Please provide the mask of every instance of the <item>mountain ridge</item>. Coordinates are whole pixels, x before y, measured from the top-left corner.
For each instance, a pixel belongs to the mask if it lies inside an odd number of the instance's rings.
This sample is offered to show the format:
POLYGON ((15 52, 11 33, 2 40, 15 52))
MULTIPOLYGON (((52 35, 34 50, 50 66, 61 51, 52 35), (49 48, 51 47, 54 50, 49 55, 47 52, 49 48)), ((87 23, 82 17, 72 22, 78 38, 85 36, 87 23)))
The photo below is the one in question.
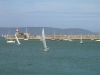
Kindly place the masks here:
MULTIPOLYGON (((30 35, 41 35, 42 29, 43 28, 44 28, 46 36, 47 35, 54 35, 55 32, 55 35, 82 35, 80 34, 85 35, 95 35, 99 34, 96 32, 92 32, 88 30, 80 28, 68 28, 64 29, 58 28, 46 27, 27 27, 28 31, 29 34, 30 32, 30 35)), ((20 33, 24 33, 26 31, 26 27, 4 27, 0 27, 0 37, 3 33, 4 35, 11 34, 9 35, 14 35, 16 31, 16 28, 18 28, 18 29, 20 33)))

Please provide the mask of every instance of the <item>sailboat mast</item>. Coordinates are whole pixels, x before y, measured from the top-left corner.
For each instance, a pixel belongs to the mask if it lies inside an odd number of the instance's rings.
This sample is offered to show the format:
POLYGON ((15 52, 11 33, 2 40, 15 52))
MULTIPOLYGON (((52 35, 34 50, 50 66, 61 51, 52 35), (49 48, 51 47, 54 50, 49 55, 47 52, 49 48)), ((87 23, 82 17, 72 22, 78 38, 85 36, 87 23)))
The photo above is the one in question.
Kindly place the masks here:
POLYGON ((67 35, 67 29, 66 31, 66 37, 67 35))
POLYGON ((27 30, 28 30, 26 26, 26 32, 27 34, 27 30))

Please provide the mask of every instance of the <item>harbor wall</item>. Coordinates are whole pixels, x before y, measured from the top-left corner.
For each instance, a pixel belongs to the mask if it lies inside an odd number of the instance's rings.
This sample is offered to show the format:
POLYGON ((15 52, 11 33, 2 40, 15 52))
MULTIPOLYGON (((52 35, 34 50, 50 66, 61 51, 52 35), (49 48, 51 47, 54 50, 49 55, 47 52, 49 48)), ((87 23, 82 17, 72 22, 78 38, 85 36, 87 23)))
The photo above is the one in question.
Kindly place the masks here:
MULTIPOLYGON (((46 39, 50 39, 54 38, 57 39, 70 39, 68 40, 72 39, 76 39, 77 40, 81 38, 81 35, 54 35, 56 36, 52 35, 46 35, 45 37, 46 39)), ((85 40, 92 39, 100 39, 100 35, 82 35, 82 39, 87 39, 85 40)), ((38 35, 39 36, 29 36, 28 39, 31 40, 37 40, 35 39, 39 40, 37 39, 42 39, 42 36, 38 35)), ((8 36, 6 37, 4 38, 6 39, 15 39, 15 36, 8 36)), ((23 41, 24 37, 25 36, 18 36, 18 39, 22 39, 23 41)))

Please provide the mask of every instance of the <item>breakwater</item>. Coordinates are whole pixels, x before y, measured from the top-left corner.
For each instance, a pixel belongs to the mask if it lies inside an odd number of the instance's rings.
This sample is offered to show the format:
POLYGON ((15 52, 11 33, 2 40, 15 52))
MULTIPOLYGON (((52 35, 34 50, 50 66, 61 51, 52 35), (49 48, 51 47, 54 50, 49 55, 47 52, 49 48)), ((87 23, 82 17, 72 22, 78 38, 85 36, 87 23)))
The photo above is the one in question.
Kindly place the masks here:
MULTIPOLYGON (((51 38, 60 39, 69 39, 67 40, 74 39, 72 40, 76 39, 77 40, 81 38, 81 35, 54 35, 56 36, 52 35, 46 35, 45 38, 48 39, 53 39, 51 38)), ((82 39, 87 39, 85 40, 92 39, 100 39, 100 35, 82 35, 82 39)), ((29 40, 37 40, 42 39, 42 36, 40 35, 35 36, 33 35, 34 36, 31 35, 27 37, 29 40)), ((4 38, 6 39, 15 39, 15 36, 8 36, 6 37, 4 38)), ((24 36, 18 36, 19 39, 24 39, 24 36)))

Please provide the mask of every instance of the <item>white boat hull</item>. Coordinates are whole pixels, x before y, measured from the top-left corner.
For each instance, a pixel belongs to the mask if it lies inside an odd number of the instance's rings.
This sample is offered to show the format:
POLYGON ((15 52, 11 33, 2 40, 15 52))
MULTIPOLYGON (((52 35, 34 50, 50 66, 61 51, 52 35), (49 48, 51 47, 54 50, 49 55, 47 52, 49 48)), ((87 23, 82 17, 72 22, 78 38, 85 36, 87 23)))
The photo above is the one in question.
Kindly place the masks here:
POLYGON ((49 40, 54 41, 57 40, 53 38, 49 40))
POLYGON ((100 40, 96 40, 96 41, 100 41, 100 40))
POLYGON ((27 40, 29 39, 25 39, 23 40, 27 40))
POLYGON ((15 43, 15 41, 7 41, 7 43, 15 43))
POLYGON ((80 42, 80 44, 83 44, 83 42, 80 42))
POLYGON ((74 40, 70 40, 68 41, 72 41, 74 40))
POLYGON ((66 41, 69 39, 62 39, 66 41))
POLYGON ((48 51, 49 49, 50 48, 45 48, 44 51, 48 51))

